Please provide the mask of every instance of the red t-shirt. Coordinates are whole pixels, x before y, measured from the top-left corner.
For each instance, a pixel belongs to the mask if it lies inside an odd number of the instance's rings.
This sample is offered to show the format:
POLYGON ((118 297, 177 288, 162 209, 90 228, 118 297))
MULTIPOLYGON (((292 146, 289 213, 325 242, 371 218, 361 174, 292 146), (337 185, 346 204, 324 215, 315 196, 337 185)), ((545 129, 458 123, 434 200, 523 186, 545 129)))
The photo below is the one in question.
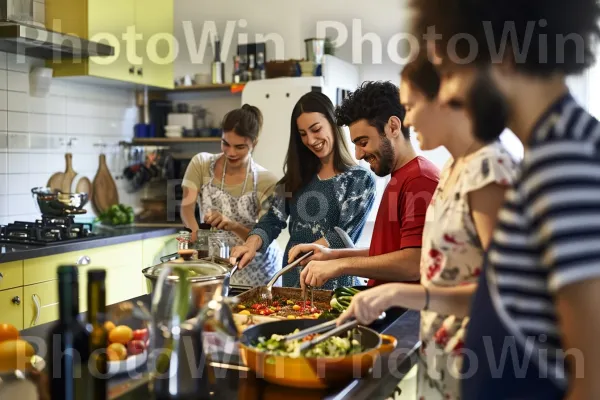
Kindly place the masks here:
MULTIPOLYGON (((439 181, 439 170, 433 163, 422 156, 418 156, 391 174, 391 179, 384 192, 376 218, 369 251, 369 256, 375 256, 389 253, 406 248, 421 247, 423 231, 427 209, 439 181)), ((387 282, 370 279, 368 285, 371 286, 379 285, 387 282)))

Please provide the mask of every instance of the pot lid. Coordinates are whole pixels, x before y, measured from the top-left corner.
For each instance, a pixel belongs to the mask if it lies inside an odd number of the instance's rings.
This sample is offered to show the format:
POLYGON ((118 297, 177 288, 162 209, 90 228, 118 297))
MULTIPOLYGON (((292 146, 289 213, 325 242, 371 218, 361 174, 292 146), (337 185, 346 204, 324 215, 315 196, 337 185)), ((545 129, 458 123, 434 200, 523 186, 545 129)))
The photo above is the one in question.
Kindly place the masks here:
POLYGON ((175 272, 174 267, 183 267, 189 270, 189 281, 194 282, 204 281, 223 278, 230 272, 230 268, 222 264, 204 260, 182 261, 174 260, 151 267, 143 270, 142 273, 146 276, 158 278, 164 268, 173 268, 169 275, 169 280, 177 280, 178 276, 175 272))

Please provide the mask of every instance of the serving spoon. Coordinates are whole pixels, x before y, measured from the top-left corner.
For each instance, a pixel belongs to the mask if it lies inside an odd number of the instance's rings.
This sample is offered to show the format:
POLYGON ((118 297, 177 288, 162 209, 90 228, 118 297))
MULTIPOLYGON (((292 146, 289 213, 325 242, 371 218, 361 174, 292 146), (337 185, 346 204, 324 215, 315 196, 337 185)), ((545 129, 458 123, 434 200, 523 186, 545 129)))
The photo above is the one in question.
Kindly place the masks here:
POLYGON ((270 302, 272 299, 272 289, 277 280, 284 274, 288 272, 295 267, 305 259, 309 257, 313 254, 313 251, 311 250, 291 263, 286 266, 276 273, 266 286, 262 288, 260 296, 262 300, 266 300, 270 302))

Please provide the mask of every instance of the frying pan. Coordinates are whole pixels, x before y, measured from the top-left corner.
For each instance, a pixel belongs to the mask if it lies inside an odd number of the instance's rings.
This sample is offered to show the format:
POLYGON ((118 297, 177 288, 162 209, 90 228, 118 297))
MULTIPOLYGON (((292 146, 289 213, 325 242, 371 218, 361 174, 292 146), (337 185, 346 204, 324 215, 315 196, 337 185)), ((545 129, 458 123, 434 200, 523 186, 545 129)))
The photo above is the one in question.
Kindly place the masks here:
POLYGON ((260 337, 270 338, 274 334, 284 335, 322 323, 320 320, 283 320, 256 325, 244 331, 240 340, 240 354, 245 365, 258 376, 271 383, 291 387, 317 389, 341 386, 357 378, 365 376, 373 366, 377 358, 382 354, 388 353, 394 350, 397 344, 397 340, 391 336, 378 333, 370 328, 359 326, 360 335, 358 338, 365 350, 361 353, 342 357, 330 358, 317 358, 277 356, 256 350, 254 346, 260 337))

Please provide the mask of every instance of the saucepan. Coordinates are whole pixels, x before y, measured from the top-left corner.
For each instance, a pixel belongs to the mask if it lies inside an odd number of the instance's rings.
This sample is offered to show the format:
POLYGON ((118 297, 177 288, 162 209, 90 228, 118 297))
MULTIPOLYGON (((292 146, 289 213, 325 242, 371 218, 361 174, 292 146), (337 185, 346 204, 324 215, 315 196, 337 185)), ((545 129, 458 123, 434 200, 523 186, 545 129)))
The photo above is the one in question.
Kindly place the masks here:
POLYGON ((378 357, 394 350, 398 341, 392 336, 380 334, 369 328, 361 326, 356 328, 359 332, 358 339, 363 347, 363 352, 347 356, 331 358, 321 357, 295 357, 274 355, 258 350, 255 346, 261 337, 270 338, 273 334, 286 335, 292 333, 297 329, 302 330, 323 323, 319 320, 284 320, 260 324, 246 329, 241 336, 240 345, 240 354, 245 365, 260 377, 271 383, 291 387, 317 389, 341 386, 355 379, 365 376, 373 366, 378 357))

